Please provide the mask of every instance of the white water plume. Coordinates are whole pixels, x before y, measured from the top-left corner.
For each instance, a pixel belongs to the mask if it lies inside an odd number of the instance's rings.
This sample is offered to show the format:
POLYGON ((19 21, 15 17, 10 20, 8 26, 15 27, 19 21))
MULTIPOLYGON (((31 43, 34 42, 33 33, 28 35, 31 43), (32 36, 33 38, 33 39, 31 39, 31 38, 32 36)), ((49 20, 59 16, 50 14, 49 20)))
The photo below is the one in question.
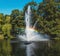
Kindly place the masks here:
POLYGON ((33 28, 34 29, 36 25, 39 20, 38 20, 34 23, 33 28))
POLYGON ((31 10, 29 5, 28 8, 26 12, 25 13, 25 21, 26 25, 25 34, 21 35, 19 35, 19 37, 21 40, 22 41, 46 41, 50 39, 48 38, 46 38, 45 35, 38 34, 38 31, 37 33, 35 29, 34 29, 38 21, 39 20, 37 20, 32 28, 31 27, 31 22, 30 24, 31 20, 31 10))

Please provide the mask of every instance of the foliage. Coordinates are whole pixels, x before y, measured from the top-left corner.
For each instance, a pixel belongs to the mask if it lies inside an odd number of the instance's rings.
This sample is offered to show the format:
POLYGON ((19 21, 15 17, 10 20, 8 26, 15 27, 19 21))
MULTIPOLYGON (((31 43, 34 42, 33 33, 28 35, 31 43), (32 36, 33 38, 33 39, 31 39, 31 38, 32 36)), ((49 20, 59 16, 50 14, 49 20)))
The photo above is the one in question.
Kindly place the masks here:
POLYGON ((59 8, 56 7, 55 4, 57 2, 51 1, 48 3, 41 3, 38 8, 38 14, 42 16, 43 18, 41 22, 40 20, 41 24, 40 22, 40 27, 42 28, 43 32, 48 34, 49 35, 53 38, 56 37, 60 37, 59 35, 60 33, 60 23, 56 21, 60 21, 59 15, 60 16, 59 8))

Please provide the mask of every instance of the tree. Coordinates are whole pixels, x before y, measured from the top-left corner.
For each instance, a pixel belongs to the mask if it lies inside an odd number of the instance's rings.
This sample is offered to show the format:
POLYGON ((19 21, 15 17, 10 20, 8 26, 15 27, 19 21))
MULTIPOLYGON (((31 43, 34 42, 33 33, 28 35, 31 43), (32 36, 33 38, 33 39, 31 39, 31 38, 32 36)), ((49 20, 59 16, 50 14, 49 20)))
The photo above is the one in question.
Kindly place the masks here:
POLYGON ((59 32, 60 34, 60 29, 59 25, 60 27, 60 23, 56 22, 59 21, 60 21, 59 14, 60 16, 60 12, 59 12, 57 7, 55 6, 55 2, 51 0, 50 2, 46 3, 41 3, 38 8, 38 13, 40 17, 40 15, 44 18, 41 20, 40 21, 39 25, 40 23, 40 28, 43 32, 51 36, 52 38, 57 37, 59 36, 60 38, 59 32), (41 28, 42 28, 43 29, 41 29, 41 28))
POLYGON ((24 27, 24 18, 23 11, 15 10, 13 10, 11 14, 11 20, 12 28, 12 32, 15 36, 17 32, 18 34, 20 32, 20 28, 24 27))
POLYGON ((11 34, 12 26, 10 23, 10 16, 6 16, 5 19, 5 23, 2 28, 3 33, 5 37, 6 39, 6 37, 11 38, 12 38, 11 34))

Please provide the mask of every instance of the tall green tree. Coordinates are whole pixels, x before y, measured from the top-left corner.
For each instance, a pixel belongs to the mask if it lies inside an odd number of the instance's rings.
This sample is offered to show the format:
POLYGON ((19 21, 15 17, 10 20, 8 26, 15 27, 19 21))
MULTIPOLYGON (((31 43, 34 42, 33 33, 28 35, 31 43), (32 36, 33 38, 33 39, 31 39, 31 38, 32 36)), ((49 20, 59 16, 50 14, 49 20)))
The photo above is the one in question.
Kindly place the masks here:
POLYGON ((38 11, 39 17, 40 15, 44 18, 41 20, 40 19, 40 23, 39 23, 41 28, 40 29, 45 33, 49 35, 53 38, 56 37, 60 37, 60 34, 59 36, 60 32, 60 26, 59 28, 60 24, 60 23, 57 22, 60 21, 59 14, 60 16, 60 12, 57 10, 60 9, 55 6, 56 1, 55 3, 53 0, 51 0, 51 1, 47 3, 43 3, 39 4, 38 11))
POLYGON ((23 25, 24 27, 24 19, 23 12, 16 9, 14 10, 13 10, 11 14, 11 18, 12 30, 15 35, 19 30, 17 29, 20 29, 23 25))

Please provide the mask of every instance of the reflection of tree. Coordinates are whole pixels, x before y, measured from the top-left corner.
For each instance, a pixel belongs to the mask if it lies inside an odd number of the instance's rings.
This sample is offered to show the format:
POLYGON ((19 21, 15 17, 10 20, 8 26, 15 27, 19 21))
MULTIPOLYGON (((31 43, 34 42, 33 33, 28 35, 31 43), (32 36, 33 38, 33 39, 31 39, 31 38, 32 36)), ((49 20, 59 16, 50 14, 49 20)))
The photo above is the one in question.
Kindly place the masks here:
POLYGON ((38 49, 34 50, 35 54, 38 56, 60 56, 60 44, 59 46, 60 42, 59 40, 57 41, 51 41, 50 44, 52 46, 49 47, 48 45, 49 41, 47 42, 42 42, 38 44, 40 45, 37 45, 38 49), (38 46, 39 46, 39 47, 38 48, 38 46))

